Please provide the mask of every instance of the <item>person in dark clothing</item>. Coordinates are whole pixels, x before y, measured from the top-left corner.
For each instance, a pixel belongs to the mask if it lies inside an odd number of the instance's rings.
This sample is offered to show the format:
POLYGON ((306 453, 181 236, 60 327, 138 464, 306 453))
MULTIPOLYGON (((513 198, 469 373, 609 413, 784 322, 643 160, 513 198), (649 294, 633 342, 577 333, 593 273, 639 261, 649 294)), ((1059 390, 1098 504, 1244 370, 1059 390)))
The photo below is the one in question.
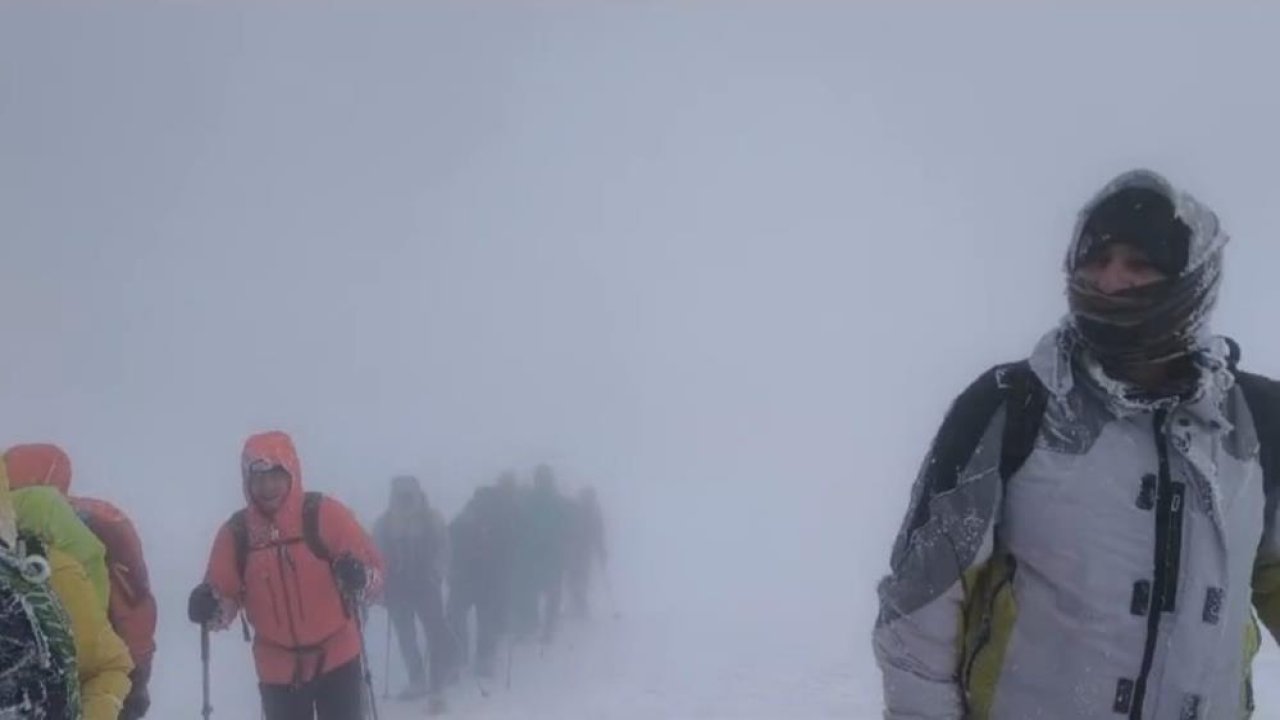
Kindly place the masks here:
POLYGON ((526 638, 531 635, 536 627, 536 609, 530 613, 524 609, 528 606, 537 606, 532 600, 532 592, 525 589, 533 584, 527 578, 526 548, 523 515, 524 499, 529 489, 518 484, 516 471, 506 471, 498 477, 494 487, 493 500, 493 511, 504 531, 504 562, 502 596, 501 623, 502 633, 513 638, 526 638))
POLYGON ((524 582, 523 617, 526 631, 530 620, 539 633, 542 643, 553 640, 558 627, 561 606, 570 511, 568 501, 557 491, 555 475, 548 465, 540 465, 535 470, 533 487, 524 497, 520 523, 523 566, 518 573, 524 582))
POLYGON ((565 574, 573 616, 583 620, 591 615, 589 599, 593 569, 597 564, 602 570, 607 562, 604 521, 596 492, 593 487, 586 487, 580 491, 571 505, 569 535, 566 550, 565 574))
POLYGON ((509 602, 510 629, 516 641, 525 641, 535 635, 539 625, 539 599, 537 574, 538 560, 537 547, 533 540, 533 525, 531 514, 533 487, 520 484, 507 487, 508 510, 514 537, 509 602))
POLYGON ((469 616, 473 607, 476 612, 476 646, 474 670, 479 677, 493 677, 498 639, 504 630, 511 540, 510 525, 504 521, 501 492, 498 487, 486 486, 478 489, 461 513, 454 519, 449 528, 452 548, 447 615, 458 650, 459 662, 465 662, 470 656, 469 616))
POLYGON ((431 506, 417 479, 410 475, 393 478, 389 509, 375 525, 374 539, 385 560, 387 569, 384 602, 395 630, 409 678, 409 685, 398 695, 403 701, 430 695, 433 708, 443 709, 443 686, 451 668, 452 644, 444 614, 442 587, 449 552, 447 531, 441 517, 431 506), (425 630, 429 659, 430 677, 418 642, 418 622, 425 630))

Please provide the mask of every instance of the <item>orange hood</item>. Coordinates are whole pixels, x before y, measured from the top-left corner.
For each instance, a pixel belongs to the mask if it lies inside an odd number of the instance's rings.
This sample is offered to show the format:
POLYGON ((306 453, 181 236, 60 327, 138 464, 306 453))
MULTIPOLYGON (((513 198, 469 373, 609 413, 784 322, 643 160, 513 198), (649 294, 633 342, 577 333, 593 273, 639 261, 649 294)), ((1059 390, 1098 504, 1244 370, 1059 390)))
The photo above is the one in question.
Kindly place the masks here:
POLYGON ((12 488, 16 489, 35 486, 53 486, 65 495, 69 492, 72 476, 71 462, 69 456, 60 448, 54 444, 41 443, 17 445, 7 450, 4 455, 4 461, 9 475, 12 488))
POLYGON ((288 434, 278 431, 271 431, 251 436, 246 440, 241 459, 242 488, 247 504, 253 513, 263 515, 251 498, 248 485, 251 465, 258 462, 265 462, 283 467, 290 474, 291 482, 283 502, 274 517, 279 525, 280 520, 296 516, 300 518, 302 499, 304 492, 299 458, 292 440, 288 434))

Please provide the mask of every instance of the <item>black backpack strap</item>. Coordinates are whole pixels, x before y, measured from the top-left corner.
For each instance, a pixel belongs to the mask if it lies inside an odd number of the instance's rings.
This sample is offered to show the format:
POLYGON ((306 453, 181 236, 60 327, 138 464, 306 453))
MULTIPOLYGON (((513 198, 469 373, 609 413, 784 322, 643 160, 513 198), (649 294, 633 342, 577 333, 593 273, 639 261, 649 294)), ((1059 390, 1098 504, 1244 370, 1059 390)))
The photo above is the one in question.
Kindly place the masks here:
POLYGON ((1029 361, 1023 361, 1003 367, 999 380, 1003 392, 1006 415, 1002 438, 1000 473, 1002 480, 1007 483, 1022 466, 1034 450, 1048 401, 1048 392, 1030 367, 1029 361))
MULTIPOLYGON (((319 512, 324 499, 323 493, 307 491, 304 495, 302 508, 303 532, 303 539, 310 552, 326 563, 331 564, 333 560, 319 533, 319 512)), ((234 513, 227 523, 233 539, 236 568, 243 587, 250 545, 247 522, 246 511, 242 509, 234 513)), ((245 623, 244 631, 246 642, 250 639, 248 627, 245 623)))
POLYGON ((1002 482, 1007 482, 1031 454, 1038 434, 1047 394, 1027 361, 995 366, 976 379, 951 405, 931 445, 919 482, 918 494, 900 537, 905 538, 928 521, 930 510, 929 498, 951 491, 957 486, 961 472, 981 443, 989 425, 1002 407, 1006 410, 999 467, 1002 482))
POLYGON ((1228 348, 1228 364, 1243 395, 1253 421, 1259 445, 1259 461, 1263 474, 1266 519, 1273 517, 1280 495, 1275 491, 1280 482, 1280 394, 1280 383, 1264 376, 1239 370, 1238 365, 1241 358, 1240 344, 1230 338, 1225 338, 1228 348))
POLYGON ((304 494, 302 507, 303 533, 303 538, 309 550, 318 558, 327 563, 332 563, 334 559, 321 537, 319 516, 324 497, 323 493, 311 491, 304 494))
MULTIPOLYGON (((310 552, 327 563, 331 563, 333 559, 327 547, 322 540, 319 529, 319 512, 324 499, 323 494, 318 492, 308 492, 304 494, 302 510, 303 530, 303 539, 310 552)), ((243 583, 250 549, 250 543, 245 509, 234 513, 227 523, 232 535, 237 572, 243 583)))
POLYGON ((1259 444, 1259 461, 1264 475, 1265 505, 1266 517, 1273 517, 1280 495, 1275 490, 1280 481, 1280 457, 1276 456, 1280 448, 1280 383, 1263 376, 1237 370, 1235 374, 1236 381, 1242 392, 1253 420, 1259 444))
POLYGON ((246 514, 244 509, 234 512, 226 524, 232 535, 237 574, 243 585, 250 546, 246 514))

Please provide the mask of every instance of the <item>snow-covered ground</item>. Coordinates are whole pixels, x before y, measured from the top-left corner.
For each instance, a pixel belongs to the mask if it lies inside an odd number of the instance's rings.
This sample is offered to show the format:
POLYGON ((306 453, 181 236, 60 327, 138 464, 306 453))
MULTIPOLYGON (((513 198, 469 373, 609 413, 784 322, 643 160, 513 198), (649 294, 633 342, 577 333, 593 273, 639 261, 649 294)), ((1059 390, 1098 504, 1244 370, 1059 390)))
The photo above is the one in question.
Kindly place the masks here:
MULTIPOLYGON (((638 720, 642 718, 867 718, 876 717, 876 679, 863 661, 865 642, 855 647, 837 634, 809 638, 793 631, 795 626, 762 618, 752 621, 730 617, 693 619, 653 614, 625 614, 619 619, 599 618, 588 624, 569 623, 559 640, 545 649, 535 643, 511 648, 511 687, 506 688, 505 663, 498 679, 479 684, 469 677, 450 690, 451 716, 519 720, 539 718, 598 718, 604 720, 638 720)), ((252 678, 226 661, 217 663, 214 691, 215 717, 251 718, 256 711, 252 678)), ((198 709, 198 666, 182 662, 184 679, 166 671, 167 682, 185 683, 185 692, 166 692, 158 717, 180 717, 198 709)), ((370 653, 378 695, 384 693, 381 614, 373 614, 370 653)), ((379 697, 380 717, 391 720, 423 717, 426 703, 401 703, 379 697)), ((215 643, 215 653, 247 658, 247 650, 238 640, 215 643)), ((397 691, 402 677, 398 655, 392 654, 392 695, 397 691)))
MULTIPOLYGON (((557 720, 569 718, 608 720, 741 718, 763 720, 816 720, 821 719, 874 720, 879 717, 879 679, 871 664, 862 633, 852 642, 838 631, 826 636, 807 636, 793 631, 797 624, 730 617, 692 619, 656 614, 625 614, 619 619, 599 618, 588 624, 569 624, 558 642, 544 649, 535 644, 517 646, 511 650, 511 686, 506 688, 505 665, 497 679, 479 683, 468 677, 449 691, 450 716, 499 720, 557 720)), ((220 669, 215 681, 215 718, 253 718, 257 710, 250 676, 220 669)), ((1280 687, 1266 680, 1280 672, 1280 654, 1269 644, 1255 667, 1259 719, 1280 718, 1280 687)), ((370 639, 380 717, 386 720, 419 720, 425 716, 425 703, 402 703, 380 697, 384 691, 382 638, 370 639)), ((187 693, 168 692, 161 717, 193 717, 200 699, 189 690, 196 687, 198 667, 188 666, 187 693)), ((392 695, 400 683, 399 658, 392 654, 392 695)), ((223 642, 217 652, 246 654, 248 650, 223 642)), ((383 626, 379 615, 373 615, 373 635, 381 635, 383 626)))
MULTIPOLYGON (((785 624, 727 622, 693 623, 659 615, 631 615, 617 621, 602 619, 586 627, 570 625, 560 642, 543 650, 536 646, 514 648, 511 691, 505 691, 505 677, 484 699, 476 686, 455 688, 452 699, 459 715, 496 718, 598 718, 612 720, 632 720, 640 718, 814 718, 867 716, 874 714, 866 696, 859 703, 850 665, 851 648, 846 644, 790 635, 785 624)), ((396 709, 394 717, 415 717, 415 711, 396 709)))

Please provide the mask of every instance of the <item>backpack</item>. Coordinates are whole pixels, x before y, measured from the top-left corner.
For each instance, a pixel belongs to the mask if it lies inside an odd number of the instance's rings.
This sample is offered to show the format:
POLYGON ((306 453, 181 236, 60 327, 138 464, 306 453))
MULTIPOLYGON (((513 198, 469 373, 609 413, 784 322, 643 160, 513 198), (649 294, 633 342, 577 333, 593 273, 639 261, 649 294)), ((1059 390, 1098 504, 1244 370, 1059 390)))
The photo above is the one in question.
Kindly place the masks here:
POLYGON ((112 627, 128 647, 136 669, 132 676, 135 692, 145 691, 149 670, 156 647, 155 640, 157 617, 156 601, 152 593, 141 540, 131 520, 113 504, 103 500, 74 496, 68 498, 80 519, 105 547, 109 589, 108 617, 112 627))
POLYGON ((33 538, 24 535, 19 541, 17 551, 0 550, 0 636, 5 639, 0 645, 0 666, 4 671, 0 676, 0 717, 30 718, 34 720, 78 720, 81 716, 80 687, 70 621, 49 584, 47 561, 41 578, 34 561, 44 555, 43 546, 33 538))
POLYGON ((1242 391, 1253 419, 1259 443, 1259 460, 1263 473, 1265 497, 1265 518, 1273 517, 1280 494, 1273 490, 1280 481, 1280 435, 1280 383, 1260 375, 1235 371, 1236 380, 1242 391))
POLYGON ((136 606, 151 594, 149 578, 143 554, 141 539, 134 525, 124 513, 108 502, 91 498, 69 497, 69 501, 80 519, 105 547, 111 590, 131 606, 136 606))
MULTIPOLYGON (((303 541, 310 552, 325 563, 332 564, 334 558, 321 538, 319 527, 319 512, 324 499, 324 493, 309 491, 304 493, 302 505, 302 538, 282 541, 287 544, 303 541)), ((236 564, 239 577, 243 581, 251 548, 245 508, 234 513, 227 522, 233 538, 236 564)))

